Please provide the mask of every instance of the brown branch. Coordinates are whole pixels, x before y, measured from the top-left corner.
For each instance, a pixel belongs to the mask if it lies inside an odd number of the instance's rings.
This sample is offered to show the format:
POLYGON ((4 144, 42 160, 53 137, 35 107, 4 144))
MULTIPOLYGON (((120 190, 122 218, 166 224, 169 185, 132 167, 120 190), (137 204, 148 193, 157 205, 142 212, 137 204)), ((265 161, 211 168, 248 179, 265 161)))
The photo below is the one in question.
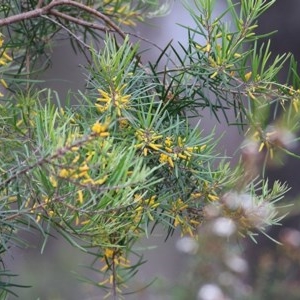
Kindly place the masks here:
POLYGON ((61 5, 67 5, 76 7, 81 9, 93 15, 107 23, 109 26, 110 27, 114 29, 123 39, 126 37, 125 33, 113 22, 112 22, 110 18, 100 12, 95 9, 78 2, 70 0, 53 0, 51 3, 54 1, 57 4, 54 6, 61 5))
POLYGON ((51 14, 51 10, 56 7, 65 5, 66 6, 73 6, 78 8, 104 21, 107 25, 113 29, 124 39, 126 35, 115 23, 110 20, 110 18, 95 9, 78 2, 70 0, 52 0, 49 4, 43 7, 39 7, 41 3, 33 10, 4 18, 0 20, 0 27, 8 25, 22 21, 28 19, 41 17, 43 15, 47 15, 51 14))
MULTIPOLYGON (((102 31, 107 33, 108 32, 116 32, 115 30, 98 24, 96 23, 86 21, 69 15, 58 11, 54 9, 52 9, 49 14, 77 24, 83 26, 102 31)), ((163 51, 163 49, 153 42, 137 34, 131 32, 127 32, 123 31, 124 35, 128 35, 136 37, 150 44, 155 47, 161 51, 163 51)), ((87 48, 91 48, 77 38, 75 36, 75 38, 87 48)), ((60 27, 61 25, 65 30, 69 31, 68 29, 62 26, 63 25, 59 23, 58 24, 60 27)), ((51 21, 55 22, 52 18, 47 18, 51 21)), ((170 60, 175 64, 172 59, 170 60)))
MULTIPOLYGON (((115 30, 98 24, 96 23, 86 21, 69 15, 58 11, 54 9, 52 9, 50 13, 52 15, 66 20, 77 24, 83 26, 98 30, 105 32, 115 32, 115 30)), ((128 32, 124 31, 123 33, 127 35, 133 36, 155 47, 162 52, 165 51, 155 43, 137 34, 132 32, 128 32)), ((170 60, 175 66, 175 62, 171 59, 170 60)), ((53 21, 50 17, 49 20, 53 21)), ((86 44, 83 45, 86 46, 86 44)))
MULTIPOLYGON (((85 26, 94 29, 99 30, 106 33, 109 32, 115 32, 115 30, 98 24, 96 23, 90 22, 80 19, 74 17, 64 13, 58 11, 53 9, 50 13, 52 15, 77 24, 83 26, 85 26)), ((153 42, 135 33, 129 32, 125 32, 124 30, 124 34, 131 36, 133 36, 150 44, 158 49, 163 53, 163 49, 153 42)), ((64 28, 66 30, 71 34, 70 30, 69 30, 61 24, 55 21, 51 18, 46 17, 48 18, 47 19, 56 23, 60 26, 64 28)), ((87 48, 91 47, 89 46, 82 41, 80 40, 74 35, 74 38, 78 40, 81 43, 87 48)), ((170 59, 173 63, 174 64, 176 63, 171 59, 170 59)))
MULTIPOLYGON (((104 26, 91 22, 86 21, 81 19, 76 18, 67 14, 63 13, 53 9, 53 10, 50 11, 50 14, 57 17, 62 18, 68 21, 75 23, 79 25, 88 27, 94 29, 99 30, 104 32, 108 32, 112 31, 112 30, 104 26)), ((113 30, 114 32, 116 31, 114 30, 113 30)))

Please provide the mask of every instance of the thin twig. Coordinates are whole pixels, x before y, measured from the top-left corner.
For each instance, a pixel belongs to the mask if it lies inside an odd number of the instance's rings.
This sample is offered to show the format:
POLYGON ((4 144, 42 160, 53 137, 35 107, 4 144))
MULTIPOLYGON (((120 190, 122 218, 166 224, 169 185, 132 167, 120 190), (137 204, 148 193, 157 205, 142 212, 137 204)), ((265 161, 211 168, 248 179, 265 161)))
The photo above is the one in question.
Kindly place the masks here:
MULTIPOLYGON (((89 50, 92 48, 84 42, 75 34, 68 28, 65 26, 60 22, 49 17, 45 15, 43 15, 43 19, 44 18, 54 23, 58 26, 63 29, 72 37, 80 44, 84 46, 84 47, 89 50)), ((86 59, 88 63, 91 63, 91 61, 89 57, 88 56, 85 51, 82 51, 82 52, 86 59)))
MULTIPOLYGON (((86 21, 69 15, 58 11, 53 9, 50 12, 51 15, 59 17, 64 19, 82 26, 89 27, 89 28, 99 30, 103 32, 116 32, 115 30, 98 24, 96 23, 86 21)), ((163 53, 163 49, 155 43, 135 33, 131 32, 124 31, 123 33, 126 35, 129 35, 137 38, 155 47, 163 53)), ((84 45, 84 47, 90 48, 90 46, 89 46, 77 38, 76 38, 78 41, 84 45)), ((175 65, 176 65, 174 61, 171 58, 171 62, 175 65)), ((48 17, 48 19, 52 21, 54 20, 48 17)), ((62 26, 60 23, 57 25, 62 26)), ((63 28, 66 30, 66 27, 63 28)), ((70 30, 67 31, 70 33, 70 30)))
POLYGON ((74 147, 78 147, 91 140, 91 138, 95 137, 94 133, 89 135, 85 136, 84 138, 77 141, 74 144, 60 148, 52 155, 48 157, 42 157, 36 161, 36 162, 30 165, 27 165, 24 169, 18 170, 13 174, 5 180, 2 182, 0 182, 0 189, 7 186, 11 182, 20 176, 21 176, 29 172, 35 168, 51 162, 51 160, 57 159, 58 158, 64 155, 68 152, 74 147))
MULTIPOLYGON (((88 44, 84 43, 80 38, 65 26, 61 23, 45 15, 42 16, 42 17, 54 23, 65 30, 65 31, 75 39, 86 48, 89 49, 91 48, 88 44)), ((58 12, 57 16, 59 16, 61 15, 61 13, 58 12)), ((69 15, 62 14, 62 16, 63 15, 67 16, 69 15)), ((54 14, 53 12, 53 15, 56 15, 56 13, 54 14)))

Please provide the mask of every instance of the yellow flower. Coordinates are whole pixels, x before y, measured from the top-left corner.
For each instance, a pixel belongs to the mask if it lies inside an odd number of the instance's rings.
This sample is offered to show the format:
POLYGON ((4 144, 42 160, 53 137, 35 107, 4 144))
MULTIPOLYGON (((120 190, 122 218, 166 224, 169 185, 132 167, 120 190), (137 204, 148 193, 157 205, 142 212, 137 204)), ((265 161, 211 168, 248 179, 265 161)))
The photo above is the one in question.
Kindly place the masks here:
POLYGON ((219 198, 217 195, 209 194, 207 196, 209 200, 214 201, 218 200, 219 198))
POLYGON ((115 251, 111 248, 106 248, 105 251, 104 256, 105 254, 106 258, 111 259, 114 257, 115 253, 115 251))
POLYGON ((83 202, 83 192, 84 191, 81 190, 77 191, 77 199, 80 204, 84 203, 83 202))
POLYGON ((65 169, 61 169, 59 173, 59 176, 63 178, 67 178, 71 175, 70 174, 69 170, 65 169))
POLYGON ((173 169, 174 167, 174 163, 172 159, 169 155, 162 153, 161 152, 159 160, 161 164, 162 163, 168 163, 173 169))
POLYGON ((3 79, 1 79, 0 82, 1 83, 3 87, 8 88, 8 86, 5 80, 3 79))
POLYGON ((299 105, 300 93, 300 89, 295 90, 292 88, 289 92, 289 93, 292 97, 292 105, 296 113, 298 113, 299 109, 299 105))
POLYGON ((183 160, 189 161, 193 155, 194 151, 201 151, 205 149, 206 145, 198 146, 186 146, 186 140, 180 136, 178 136, 177 139, 177 143, 173 141, 174 140, 170 137, 166 137, 164 141, 164 149, 167 153, 171 153, 169 154, 161 154, 160 157, 160 162, 163 163, 167 162, 170 166, 174 167, 174 161, 176 161, 180 159, 183 160))
POLYGON ((106 104, 110 104, 111 100, 111 98, 110 94, 101 89, 98 89, 98 91, 101 96, 102 97, 97 98, 98 103, 99 102, 102 102, 106 104))
POLYGON ((183 220, 181 216, 177 214, 176 214, 174 222, 174 227, 176 227, 184 222, 183 221, 183 220))
POLYGON ((171 147, 173 144, 173 142, 172 137, 167 136, 165 139, 164 143, 167 147, 171 147))
POLYGON ((94 184, 101 185, 106 182, 107 178, 108 180, 108 175, 103 176, 105 177, 99 179, 94 182, 94 184))
POLYGON ((50 176, 49 180, 50 180, 51 185, 55 188, 57 187, 57 181, 54 176, 50 176))
POLYGON ((80 167, 79 168, 80 173, 81 172, 85 172, 89 170, 89 166, 85 163, 80 167))
POLYGON ((247 73, 244 75, 244 78, 246 82, 249 81, 252 75, 252 72, 251 71, 247 73))
POLYGON ((107 132, 108 124, 103 124, 97 121, 98 122, 94 123, 91 129, 93 133, 101 137, 105 137, 109 136, 109 132, 107 132))
POLYGON ((176 213, 180 211, 182 211, 186 209, 187 207, 188 209, 188 205, 181 200, 183 199, 178 198, 180 199, 178 199, 174 202, 172 204, 172 211, 176 213))

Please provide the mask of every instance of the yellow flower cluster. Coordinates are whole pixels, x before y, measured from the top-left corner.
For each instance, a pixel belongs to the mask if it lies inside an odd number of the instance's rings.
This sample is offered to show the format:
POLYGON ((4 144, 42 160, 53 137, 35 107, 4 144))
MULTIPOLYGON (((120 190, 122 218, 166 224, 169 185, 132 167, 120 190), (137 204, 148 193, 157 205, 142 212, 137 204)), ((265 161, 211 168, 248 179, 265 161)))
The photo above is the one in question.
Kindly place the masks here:
MULTIPOLYGON (((85 194, 83 186, 102 185, 106 182, 108 178, 107 174, 103 176, 96 175, 91 166, 90 167, 91 163, 94 159, 95 155, 98 155, 93 148, 92 144, 86 143, 82 145, 75 146, 69 145, 71 141, 68 141, 67 144, 68 145, 66 149, 69 149, 68 153, 64 155, 70 163, 60 163, 61 166, 56 176, 51 175, 49 179, 51 184, 53 188, 58 188, 58 182, 57 177, 61 179, 66 179, 70 181, 74 181, 82 187, 81 189, 77 190, 77 203, 82 204, 84 201, 84 196, 85 194)), ((107 137, 109 133, 105 131, 108 125, 104 125, 96 121, 92 128, 92 135, 103 137, 107 137)), ((89 137, 86 141, 92 143, 95 141, 89 137)), ((102 140, 101 146, 106 145, 106 140, 102 140)), ((75 134, 74 136, 78 138, 75 134)), ((97 145, 99 145, 97 140, 97 145)))
MULTIPOLYGON (((5 50, 2 50, 4 41, 3 35, 1 33, 0 36, 0 67, 3 66, 7 65, 8 63, 12 61, 12 58, 7 54, 5 50)), ((2 78, 1 77, 0 82, 4 88, 6 88, 8 87, 6 81, 2 78)), ((3 97, 3 95, 0 91, 0 97, 3 97)))
POLYGON ((175 143, 173 137, 166 137, 164 141, 164 147, 165 153, 161 153, 160 155, 160 159, 159 159, 161 163, 168 163, 173 169, 174 167, 174 162, 180 160, 182 160, 189 161, 195 151, 200 151, 205 149, 206 145, 189 147, 185 145, 185 138, 183 138, 179 136, 179 138, 178 136, 175 143))
POLYGON ((154 219, 151 213, 154 210, 159 206, 159 202, 156 201, 156 196, 154 195, 147 199, 143 199, 143 198, 141 195, 137 194, 135 196, 135 202, 137 203, 137 207, 135 209, 135 214, 136 212, 135 219, 136 223, 139 223, 142 217, 142 215, 145 211, 151 221, 155 220, 154 219))
POLYGON ((43 214, 44 216, 46 211, 47 215, 45 215, 49 218, 53 217, 54 213, 50 205, 51 205, 51 200, 46 196, 42 196, 39 202, 32 203, 32 199, 30 198, 28 198, 26 202, 24 207, 26 208, 30 208, 30 213, 34 215, 35 217, 36 222, 38 223, 41 221, 43 214))
POLYGON ((188 234, 189 235, 193 237, 195 236, 195 230, 200 224, 199 217, 197 217, 189 215, 188 211, 189 207, 187 203, 185 203, 182 199, 178 198, 175 202, 172 203, 171 214, 174 218, 174 222, 173 225, 176 229, 176 227, 180 227, 181 229, 181 234, 184 235, 188 234))
MULTIPOLYGON (((101 186, 107 182, 108 176, 107 174, 99 176, 95 174, 92 167, 89 165, 91 161, 96 153, 97 152, 89 150, 85 151, 79 147, 73 147, 74 149, 71 154, 75 155, 69 166, 60 168, 56 176, 50 176, 50 182, 53 188, 57 188, 59 184, 60 179, 64 179, 73 183, 77 187, 73 197, 74 203, 72 204, 69 203, 70 207, 72 206, 76 207, 80 207, 85 204, 85 199, 88 199, 89 192, 87 191, 87 187, 97 187, 101 186), (80 161, 84 155, 84 159, 81 163, 80 161), (82 153, 78 152, 82 150, 82 153)), ((81 226, 87 224, 89 221, 86 220, 86 215, 82 214, 78 214, 75 219, 75 226, 80 225, 81 226)))
MULTIPOLYGON (((144 217, 147 216, 152 222, 154 219, 152 214, 155 209, 160 205, 155 195, 145 199, 145 197, 141 194, 135 194, 133 199, 131 215, 128 210, 128 221, 124 225, 122 229, 123 233, 126 232, 127 235, 130 232, 138 236, 141 230, 141 222, 143 222, 144 217)), ((103 234, 100 229, 98 233, 101 238, 101 243, 105 242, 109 245, 103 249, 103 255, 100 261, 103 265, 100 270, 103 274, 107 275, 109 270, 112 270, 112 266, 116 267, 126 268, 130 267, 130 262, 124 255, 123 247, 119 244, 121 239, 117 232, 108 235, 106 232, 103 234)), ((107 284, 111 284, 112 277, 110 276, 100 283, 98 283, 102 285, 107 284)), ((108 216, 107 222, 115 223, 115 218, 114 213, 108 216)), ((87 220, 80 224, 87 224, 92 220, 87 220)))
POLYGON ((163 135, 158 133, 153 130, 141 129, 135 131, 135 135, 138 141, 135 147, 143 151, 144 156, 147 156, 149 152, 153 152, 160 151, 159 160, 160 163, 167 163, 170 167, 174 168, 174 162, 180 160, 189 161, 195 151, 201 151, 205 149, 207 145, 197 146, 185 146, 186 139, 180 136, 175 139, 175 138, 168 136, 163 139, 163 135))
POLYGON ((104 124, 97 121, 98 122, 94 123, 91 129, 92 132, 96 135, 100 137, 105 137, 109 136, 109 132, 107 131, 109 123, 108 125, 108 123, 104 123, 104 124))
POLYGON ((194 193, 191 195, 193 199, 194 198, 198 198, 203 197, 208 200, 211 201, 215 201, 219 200, 219 196, 217 195, 215 190, 216 190, 217 187, 215 186, 211 186, 208 182, 204 182, 203 185, 201 193, 194 193))
MULTIPOLYGON (((68 179, 79 180, 80 184, 85 185, 101 185, 105 183, 108 177, 107 175, 106 175, 101 178, 96 179, 96 180, 92 178, 89 165, 88 164, 87 158, 86 160, 79 165, 80 166, 75 168, 71 167, 67 168, 63 168, 59 171, 58 176, 61 178, 68 179)), ((79 191, 78 198, 79 202, 82 202, 81 194, 79 191)), ((87 157, 91 158, 92 154, 91 154, 87 157)), ((73 160, 74 163, 78 156, 73 160)))
MULTIPOLYGON (((210 66, 213 70, 213 72, 210 76, 211 79, 215 78, 218 75, 222 73, 225 71, 229 72, 231 75, 232 69, 233 66, 234 68, 234 64, 230 63, 227 62, 230 61, 231 54, 230 49, 224 50, 220 44, 216 44, 214 48, 214 51, 212 53, 212 46, 208 41, 206 45, 201 49, 199 50, 201 50, 208 53, 208 62, 210 66)), ((236 56, 235 53, 232 55, 236 56)), ((196 46, 196 48, 198 48, 199 49, 200 48, 196 46)))
POLYGON ((158 151, 164 146, 161 144, 157 144, 158 140, 162 139, 163 135, 157 134, 155 131, 151 130, 147 130, 141 129, 136 131, 135 135, 138 141, 138 144, 136 144, 136 148, 138 149, 142 149, 144 156, 148 156, 148 151, 158 151))
POLYGON ((117 116, 121 116, 122 114, 122 110, 128 108, 130 101, 130 99, 131 95, 127 95, 123 93, 126 86, 125 84, 120 87, 113 89, 111 87, 109 92, 107 92, 101 89, 98 89, 98 91, 101 96, 102 97, 97 98, 96 107, 98 111, 102 113, 109 110, 113 108, 117 111, 117 116))
POLYGON ((116 265, 115 266, 129 267, 130 265, 130 261, 122 255, 122 251, 118 248, 112 247, 108 247, 104 249, 104 256, 101 260, 101 262, 105 262, 105 264, 101 270, 102 272, 108 270, 109 266, 112 262, 116 265))
POLYGON ((183 224, 183 220, 181 215, 183 211, 187 209, 188 207, 189 206, 180 199, 177 199, 176 201, 172 203, 172 212, 175 218, 174 221, 174 225, 176 228, 179 224, 183 224))
MULTIPOLYGON (((104 252, 103 256, 99 262, 104 263, 104 266, 99 270, 104 273, 105 273, 110 269, 115 270, 119 267, 125 268, 129 268, 130 266, 130 261, 125 257, 124 257, 120 248, 110 247, 104 248, 104 252)), ((125 286, 124 283, 124 279, 121 277, 122 276, 114 271, 106 279, 98 283, 100 287, 101 286, 108 285, 106 284, 112 285, 117 282, 118 283, 117 288, 116 286, 118 292, 121 292, 120 286, 125 286)), ((110 294, 108 293, 105 298, 107 298, 110 294)))

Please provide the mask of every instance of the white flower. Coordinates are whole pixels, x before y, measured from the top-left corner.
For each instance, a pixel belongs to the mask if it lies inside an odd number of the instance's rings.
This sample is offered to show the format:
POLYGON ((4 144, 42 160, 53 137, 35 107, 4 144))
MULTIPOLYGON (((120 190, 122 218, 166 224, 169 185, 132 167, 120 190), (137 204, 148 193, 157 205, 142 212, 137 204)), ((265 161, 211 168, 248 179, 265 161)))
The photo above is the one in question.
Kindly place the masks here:
POLYGON ((198 294, 198 300, 225 300, 224 294, 223 293, 219 286, 218 286, 215 284, 205 284, 199 289, 198 294))

